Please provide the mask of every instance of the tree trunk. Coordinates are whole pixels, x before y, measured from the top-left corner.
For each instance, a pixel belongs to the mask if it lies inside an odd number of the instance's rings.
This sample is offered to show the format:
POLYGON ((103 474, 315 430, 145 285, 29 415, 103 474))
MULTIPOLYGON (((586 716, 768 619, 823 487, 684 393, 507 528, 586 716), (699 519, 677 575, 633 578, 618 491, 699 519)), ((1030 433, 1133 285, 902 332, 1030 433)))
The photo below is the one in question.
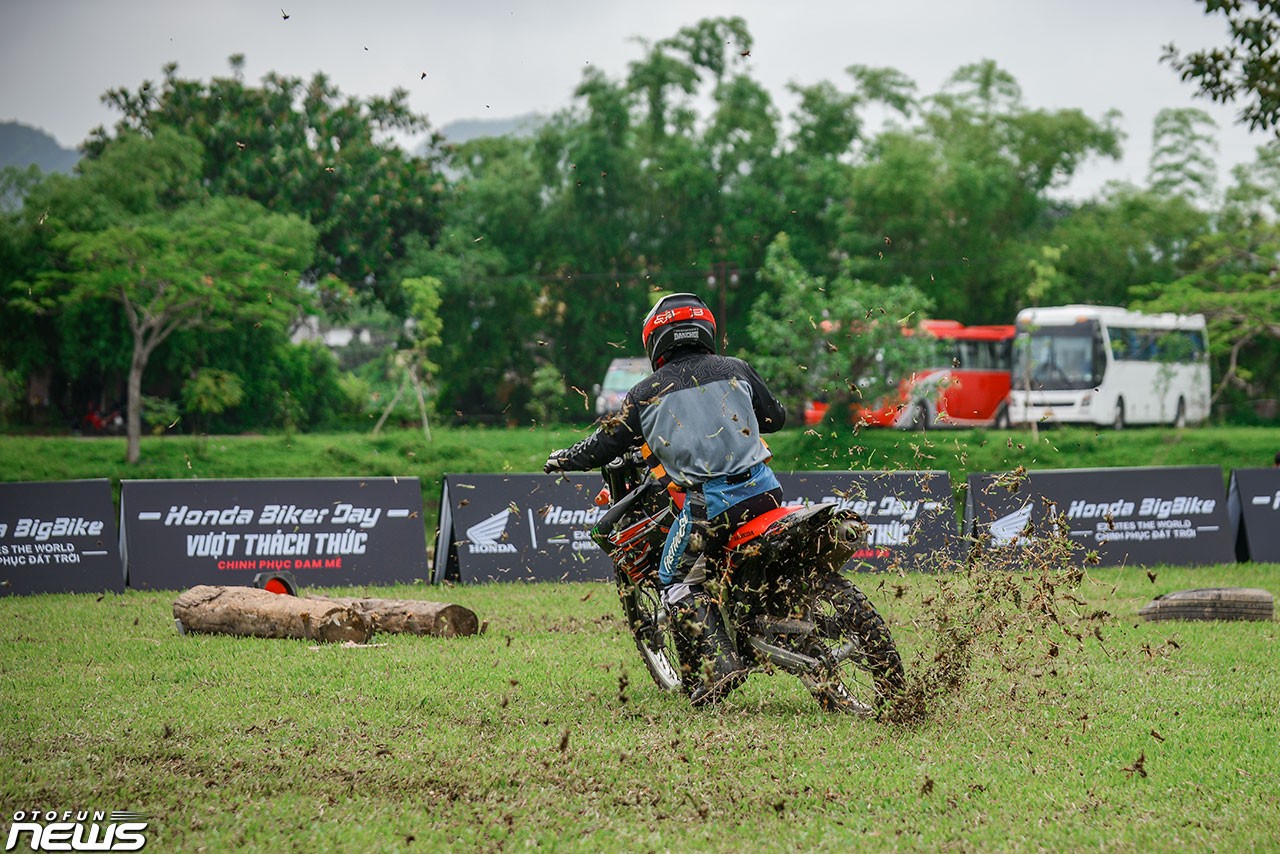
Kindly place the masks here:
POLYGON ((356 610, 337 601, 281 595, 250 587, 198 585, 182 593, 174 603, 172 612, 184 631, 270 638, 291 638, 329 642, 352 641, 365 644, 373 634, 373 622, 356 610))
POLYGON ((140 341, 135 341, 127 381, 126 406, 126 463, 136 464, 140 458, 141 414, 141 386, 143 374, 147 360, 147 355, 140 341))
POLYGON ((312 597, 316 600, 331 602, 349 607, 369 620, 375 631, 444 637, 474 636, 478 630, 478 618, 474 612, 461 605, 414 600, 397 600, 370 598, 340 598, 312 597))

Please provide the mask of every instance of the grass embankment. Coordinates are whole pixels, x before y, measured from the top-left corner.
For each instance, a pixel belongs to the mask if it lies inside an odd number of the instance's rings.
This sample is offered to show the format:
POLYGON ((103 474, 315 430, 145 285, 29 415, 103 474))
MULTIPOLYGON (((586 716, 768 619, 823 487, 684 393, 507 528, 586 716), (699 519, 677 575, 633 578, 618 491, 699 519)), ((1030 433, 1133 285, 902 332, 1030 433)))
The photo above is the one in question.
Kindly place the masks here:
MULTIPOLYGON (((428 543, 435 529, 442 476, 446 473, 538 472, 549 451, 569 445, 586 435, 586 427, 508 429, 436 429, 429 443, 420 431, 398 430, 376 436, 355 433, 266 436, 150 437, 143 439, 141 463, 131 466, 124 462, 124 439, 8 436, 0 438, 0 481, 30 481, 109 477, 117 495, 121 479, 189 479, 395 476, 420 478, 428 543)), ((821 426, 812 430, 788 429, 769 438, 777 470, 896 470, 935 469, 949 471, 957 489, 969 473, 1026 469, 1187 465, 1216 465, 1224 468, 1268 466, 1280 444, 1276 431, 1263 428, 1138 429, 1123 431, 1068 429, 1041 431, 1036 441, 1029 431, 936 431, 910 434, 892 430, 862 430, 821 426)))
MULTIPOLYGON (((130 809, 148 814, 148 850, 468 851, 540 847, 556 850, 1122 850, 1273 850, 1280 835, 1280 672, 1276 623, 1144 623, 1136 610, 1159 591, 1242 583, 1280 590, 1280 565, 1191 569, 1097 570, 1087 575, 1054 629, 1017 617, 985 646, 968 679, 910 726, 825 715, 791 677, 756 675, 719 710, 699 711, 653 687, 631 644, 610 585, 563 584, 381 589, 379 595, 444 598, 473 608, 488 625, 483 635, 455 640, 382 635, 371 648, 315 647, 303 642, 177 634, 170 610, 174 594, 60 595, 0 599, 0 805, 6 827, 15 810, 130 809)), ((933 632, 921 619, 943 580, 933 576, 868 576, 862 583, 890 622, 911 674, 929 665, 933 632)))

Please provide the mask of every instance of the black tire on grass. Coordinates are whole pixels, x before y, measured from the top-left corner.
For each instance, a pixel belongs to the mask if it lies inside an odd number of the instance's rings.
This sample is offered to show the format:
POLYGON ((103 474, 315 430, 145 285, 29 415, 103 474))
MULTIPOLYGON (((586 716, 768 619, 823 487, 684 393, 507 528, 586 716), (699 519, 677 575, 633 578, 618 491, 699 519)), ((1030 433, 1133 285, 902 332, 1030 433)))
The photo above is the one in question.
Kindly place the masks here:
POLYGON ((1267 621, 1274 619, 1274 605, 1272 595, 1267 591, 1255 588, 1230 587, 1226 588, 1205 588, 1179 591, 1159 596, 1140 610, 1139 614, 1148 621, 1171 620, 1227 621, 1232 620, 1267 621))

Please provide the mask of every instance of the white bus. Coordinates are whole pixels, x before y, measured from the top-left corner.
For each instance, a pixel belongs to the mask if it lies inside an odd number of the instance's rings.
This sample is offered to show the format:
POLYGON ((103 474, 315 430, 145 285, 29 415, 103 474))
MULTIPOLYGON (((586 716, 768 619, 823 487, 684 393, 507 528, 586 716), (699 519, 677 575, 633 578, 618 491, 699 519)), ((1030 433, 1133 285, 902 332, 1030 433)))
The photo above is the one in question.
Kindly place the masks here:
POLYGON ((1207 419, 1211 394, 1205 321, 1203 315, 1145 314, 1115 307, 1071 305, 1026 309, 1018 313, 1008 417, 1013 424, 1037 422, 1109 425, 1119 429, 1131 424, 1171 424, 1179 427, 1207 419))

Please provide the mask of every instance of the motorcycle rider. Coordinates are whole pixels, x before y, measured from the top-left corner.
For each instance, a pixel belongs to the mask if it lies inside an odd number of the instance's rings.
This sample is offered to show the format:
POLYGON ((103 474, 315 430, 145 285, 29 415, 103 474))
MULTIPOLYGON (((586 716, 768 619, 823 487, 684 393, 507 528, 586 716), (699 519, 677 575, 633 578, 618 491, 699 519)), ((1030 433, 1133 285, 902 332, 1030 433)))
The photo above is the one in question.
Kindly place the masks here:
POLYGON ((702 683, 691 692, 691 702, 696 705, 716 703, 744 681, 748 673, 731 642, 715 602, 706 588, 708 558, 716 565, 732 532, 749 520, 781 505, 782 491, 768 463, 770 455, 761 435, 778 431, 785 423, 785 410, 755 370, 740 359, 717 355, 717 324, 708 306, 693 293, 663 296, 643 320, 642 341, 654 372, 627 392, 621 411, 571 448, 553 451, 543 468, 547 473, 597 468, 631 448, 640 447, 656 476, 684 492, 684 502, 669 531, 659 566, 663 600, 687 649, 695 649, 702 683))

